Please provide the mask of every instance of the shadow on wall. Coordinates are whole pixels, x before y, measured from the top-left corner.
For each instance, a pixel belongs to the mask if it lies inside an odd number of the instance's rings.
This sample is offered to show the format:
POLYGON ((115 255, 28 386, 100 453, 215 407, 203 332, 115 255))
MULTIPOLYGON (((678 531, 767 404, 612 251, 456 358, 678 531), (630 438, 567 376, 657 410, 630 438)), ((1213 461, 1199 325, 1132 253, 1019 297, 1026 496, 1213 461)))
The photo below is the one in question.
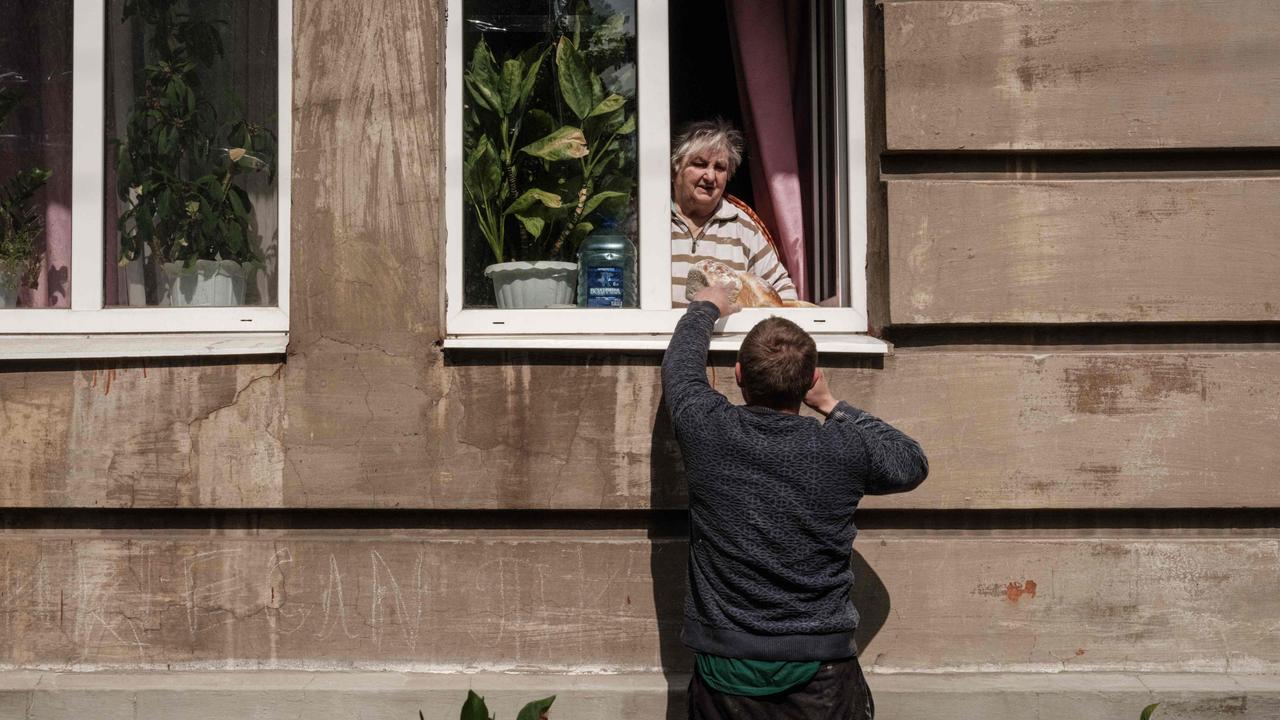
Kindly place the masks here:
POLYGON ((891 601, 886 587, 879 576, 858 551, 856 539, 851 557, 851 563, 854 575, 853 600, 860 617, 855 637, 862 666, 865 669, 874 662, 874 656, 868 654, 868 649, 888 618, 891 605, 891 601))
MULTIPOLYGON (((659 641, 661 668, 667 683, 667 703, 666 720, 681 720, 687 717, 685 699, 689 674, 692 670, 693 656, 680 642, 687 563, 687 522, 683 523, 683 535, 675 538, 658 523, 649 522, 651 573, 659 641)), ((684 473, 680 452, 671 426, 669 412, 664 395, 660 401, 654 421, 650 450, 650 508, 687 508, 684 473)))
MULTIPOLYGON (((683 535, 675 534, 668 524, 651 520, 648 525, 652 584, 659 640, 661 668, 667 683, 667 701, 666 720, 682 720, 687 717, 686 698, 688 679, 693 667, 693 655, 680 641, 686 580, 688 524, 683 523, 683 535)), ((674 436, 664 396, 654 419, 650 456, 650 509, 686 508, 684 471, 678 445, 674 436)), ((886 586, 856 548, 850 556, 855 579, 852 597, 861 619, 855 636, 864 669, 874 659, 864 653, 883 626, 889 614, 891 603, 886 586)))

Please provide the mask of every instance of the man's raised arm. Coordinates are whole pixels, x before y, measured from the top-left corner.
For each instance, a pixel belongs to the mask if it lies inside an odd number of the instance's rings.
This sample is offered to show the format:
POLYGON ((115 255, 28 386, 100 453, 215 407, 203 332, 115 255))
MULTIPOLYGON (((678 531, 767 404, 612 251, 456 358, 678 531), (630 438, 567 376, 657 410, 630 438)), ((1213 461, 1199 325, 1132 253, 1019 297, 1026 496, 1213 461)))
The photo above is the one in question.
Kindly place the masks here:
POLYGON ((678 418, 684 409, 702 399, 719 396, 707 380, 706 372, 709 344, 717 318, 732 314, 740 309, 730 301, 727 290, 718 286, 712 286, 698 292, 674 331, 662 364, 662 381, 666 402, 673 418, 678 418))
POLYGON ((820 370, 815 373, 815 384, 803 400, 808 406, 827 417, 829 422, 842 423, 858 434, 868 455, 868 475, 865 488, 866 494, 888 494, 912 490, 924 481, 928 474, 928 461, 919 443, 884 421, 843 401, 837 401, 830 391, 824 374, 820 370))

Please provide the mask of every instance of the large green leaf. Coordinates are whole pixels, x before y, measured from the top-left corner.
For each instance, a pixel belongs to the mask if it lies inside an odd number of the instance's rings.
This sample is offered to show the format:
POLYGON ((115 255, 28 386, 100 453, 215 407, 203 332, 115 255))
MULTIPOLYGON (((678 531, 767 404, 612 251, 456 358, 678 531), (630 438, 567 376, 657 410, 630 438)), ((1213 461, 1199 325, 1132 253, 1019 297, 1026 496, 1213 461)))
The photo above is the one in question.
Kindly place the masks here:
POLYGON ((617 198, 624 198, 628 193, 612 191, 603 191, 595 194, 590 197, 585 204, 582 214, 583 218, 597 209, 600 205, 606 201, 617 198))
POLYGON ((556 50, 556 63, 560 88, 567 105, 580 118, 585 118, 593 107, 592 88, 592 78, 585 59, 571 41, 566 37, 561 37, 556 50))
POLYGON ((529 142, 533 139, 539 139, 551 134, 559 125, 550 114, 540 108, 530 108, 525 113, 521 122, 520 137, 529 142))
POLYGON ((464 77, 464 85, 475 103, 479 106, 492 112, 498 112, 490 101, 490 96, 480 91, 477 84, 470 75, 464 77))
POLYGON ((543 715, 551 706, 555 699, 555 695, 528 703, 522 708, 517 717, 517 720, 539 720, 543 715))
POLYGON ((611 94, 593 108, 587 117, 594 117, 610 113, 622 108, 627 99, 617 94, 611 94))
POLYGON ((591 105, 594 106, 604 101, 605 95, 602 79, 597 75, 591 72, 590 79, 592 94, 591 105))
POLYGON ((492 716, 490 715, 482 697, 478 695, 473 691, 469 690, 468 695, 461 709, 460 716, 460 720, 491 720, 492 716))
POLYGON ((570 233, 568 239, 574 248, 578 247, 586 237, 595 229, 592 223, 583 221, 577 224, 570 233))
POLYGON ((473 57, 467 75, 467 84, 477 102, 488 109, 501 113, 504 106, 502 100, 501 89, 501 82, 495 60, 486 43, 481 39, 473 52, 473 57))
POLYGON ((538 204, 552 209, 562 207, 562 201, 559 195, 541 189, 533 188, 525 192, 508 206, 503 214, 512 214, 522 212, 538 204))
POLYGON ((528 68, 521 82, 518 101, 519 105, 523 106, 528 100, 536 83, 541 64, 547 53, 551 49, 549 45, 528 61, 528 68))
POLYGON ((476 146, 464 161, 464 180, 467 185, 467 192, 476 198, 490 198, 496 195, 501 183, 501 166, 497 155, 488 136, 482 136, 476 146))
POLYGON ((536 215, 531 215, 515 214, 517 220, 531 237, 536 240, 541 238, 543 230, 545 229, 546 221, 545 219, 536 215))
POLYGON ((559 195, 543 190, 534 188, 527 191, 514 201, 503 214, 513 214, 517 220, 531 237, 536 240, 541 238, 550 218, 554 217, 563 207, 563 202, 559 195))
POLYGON ((1159 703, 1155 703, 1149 705, 1145 707, 1141 713, 1140 720, 1150 720, 1151 717, 1156 708, 1158 707, 1159 703))
POLYGON ((502 72, 502 115, 507 116, 513 112, 520 98, 524 75, 524 68, 519 59, 512 59, 504 62, 502 72))
POLYGON ((585 136, 580 128, 569 126, 563 126, 548 135, 521 148, 522 152, 550 161, 557 161, 581 158, 587 155, 589 151, 585 136))

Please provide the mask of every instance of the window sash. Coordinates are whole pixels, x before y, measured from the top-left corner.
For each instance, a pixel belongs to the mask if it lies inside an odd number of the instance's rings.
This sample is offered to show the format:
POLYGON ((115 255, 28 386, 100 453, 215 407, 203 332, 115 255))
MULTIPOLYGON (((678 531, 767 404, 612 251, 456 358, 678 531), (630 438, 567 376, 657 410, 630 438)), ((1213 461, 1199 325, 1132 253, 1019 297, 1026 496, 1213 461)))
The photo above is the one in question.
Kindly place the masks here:
MULTIPOLYGON (((446 242, 446 331, 448 335, 623 334, 670 334, 684 311, 671 308, 670 258, 670 172, 669 57, 667 0, 637 0, 638 189, 640 309, 509 309, 465 308, 463 286, 463 243, 464 209, 462 181, 463 29, 463 0, 448 0, 446 36, 445 198, 446 242)), ((863 13, 847 11, 845 19, 846 45, 846 87, 848 94, 848 187, 849 199, 847 251, 851 279, 851 308, 788 308, 748 309, 718 324, 721 332, 744 332, 764 317, 781 313, 811 332, 863 332, 867 331, 865 266, 866 244, 866 158, 863 92, 863 13)))
POLYGON ((288 332, 289 299, 292 118, 292 0, 276 0, 278 7, 277 187, 278 239, 276 305, 268 306, 166 308, 162 307, 104 307, 105 241, 103 215, 105 207, 106 20, 106 4, 100 0, 74 0, 72 83, 72 170, 71 223, 72 241, 70 309, 22 308, 0 310, 0 334, 26 335, 63 334, 288 332))

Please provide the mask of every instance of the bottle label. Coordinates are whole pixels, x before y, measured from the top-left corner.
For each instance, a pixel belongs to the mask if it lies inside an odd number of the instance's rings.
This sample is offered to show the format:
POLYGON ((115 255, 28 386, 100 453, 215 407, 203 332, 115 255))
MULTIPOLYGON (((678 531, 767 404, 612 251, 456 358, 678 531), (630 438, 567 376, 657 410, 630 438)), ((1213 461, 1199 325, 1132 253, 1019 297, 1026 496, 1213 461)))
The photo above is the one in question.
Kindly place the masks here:
POLYGON ((590 308, 596 308, 623 307, 623 269, 616 267, 594 267, 587 270, 587 298, 586 306, 590 308))

